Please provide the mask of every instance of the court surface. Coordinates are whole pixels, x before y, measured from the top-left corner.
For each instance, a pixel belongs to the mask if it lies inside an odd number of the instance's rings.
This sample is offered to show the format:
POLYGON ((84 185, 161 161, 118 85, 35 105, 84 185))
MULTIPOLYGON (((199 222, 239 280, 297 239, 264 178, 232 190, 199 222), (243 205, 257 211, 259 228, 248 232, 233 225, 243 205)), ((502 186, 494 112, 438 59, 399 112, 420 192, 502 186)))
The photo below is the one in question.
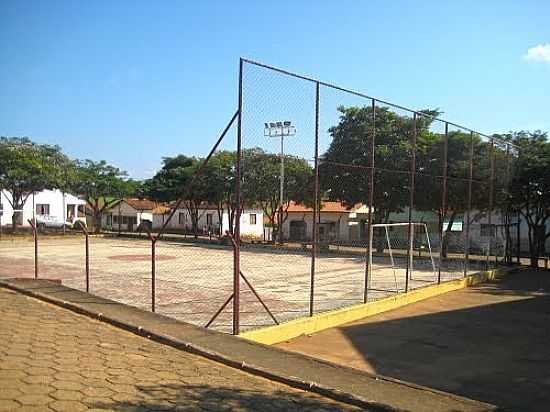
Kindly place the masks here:
POLYGON ((448 293, 401 308, 307 336, 302 336, 276 346, 344 365, 408 381, 498 405, 510 411, 549 411, 550 398, 550 271, 532 271, 515 273, 492 283, 448 293))
MULTIPOLYGON (((156 311, 203 327, 231 295, 233 286, 233 255, 231 247, 213 244, 159 241, 156 247, 156 311)), ((309 315, 309 307, 311 266, 311 251, 263 245, 246 245, 241 250, 241 270, 279 322, 309 315)), ((145 239, 90 237, 90 293, 149 310, 151 306, 151 242, 145 239)), ((320 253, 316 260, 314 307, 316 313, 363 302, 365 283, 365 254, 343 250, 320 253)), ((38 256, 39 278, 61 280, 65 286, 85 290, 85 245, 83 236, 67 236, 63 238, 39 237, 38 256)), ((391 266, 388 254, 374 257, 368 300, 378 299, 405 290, 406 257, 395 257, 395 266, 391 266)), ((0 240, 0 277, 34 277, 34 247, 32 239, 0 240)), ((241 281, 241 328, 246 330, 269 325, 273 322, 245 283, 241 281)), ((414 270, 408 286, 413 289, 437 282, 437 271, 434 272, 430 259, 425 256, 414 258, 414 270)), ((231 305, 230 303, 210 327, 218 330, 231 331, 231 305)), ((461 262, 450 262, 441 271, 442 281, 463 277, 461 262)), ((481 268, 471 264, 470 273, 477 271, 481 268)))

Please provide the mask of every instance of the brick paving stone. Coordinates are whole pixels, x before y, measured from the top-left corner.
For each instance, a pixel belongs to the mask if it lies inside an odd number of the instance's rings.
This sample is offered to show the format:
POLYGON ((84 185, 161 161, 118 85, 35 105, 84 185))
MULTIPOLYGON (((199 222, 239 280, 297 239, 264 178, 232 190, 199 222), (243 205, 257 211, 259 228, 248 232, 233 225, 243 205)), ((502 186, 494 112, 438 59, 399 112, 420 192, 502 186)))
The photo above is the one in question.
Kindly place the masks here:
POLYGON ((57 411, 108 411, 112 410, 147 411, 165 410, 176 411, 220 411, 224 410, 243 411, 311 411, 324 410, 337 411, 358 409, 315 394, 302 391, 233 369, 201 357, 171 348, 55 306, 0 288, 0 338, 3 342, 0 352, 0 410, 57 411))

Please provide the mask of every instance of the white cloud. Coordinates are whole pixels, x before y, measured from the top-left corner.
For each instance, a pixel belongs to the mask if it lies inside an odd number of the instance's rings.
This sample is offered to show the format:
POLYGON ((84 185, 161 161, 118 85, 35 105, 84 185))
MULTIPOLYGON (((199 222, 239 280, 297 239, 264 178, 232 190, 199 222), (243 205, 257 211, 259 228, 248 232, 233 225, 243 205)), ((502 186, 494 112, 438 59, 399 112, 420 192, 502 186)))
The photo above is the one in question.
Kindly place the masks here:
POLYGON ((550 43, 545 44, 540 44, 534 47, 532 47, 527 50, 527 54, 523 56, 526 61, 536 63, 546 63, 550 64, 550 43))

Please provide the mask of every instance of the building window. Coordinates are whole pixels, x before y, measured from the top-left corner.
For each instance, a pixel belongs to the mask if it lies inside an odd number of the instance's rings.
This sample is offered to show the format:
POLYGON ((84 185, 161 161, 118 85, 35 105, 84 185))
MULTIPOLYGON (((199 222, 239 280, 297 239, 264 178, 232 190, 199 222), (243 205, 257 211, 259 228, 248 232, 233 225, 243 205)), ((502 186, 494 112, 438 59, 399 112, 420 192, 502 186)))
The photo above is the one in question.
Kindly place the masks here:
POLYGON ((250 214, 250 225, 255 225, 257 223, 256 214, 250 214))
POLYGON ((112 214, 108 214, 107 217, 107 224, 108 226, 112 226, 113 220, 113 216, 112 214))
POLYGON ((480 233, 482 237, 494 237, 496 233, 495 230, 495 225, 493 224, 481 224, 481 233, 480 233))
POLYGON ((48 204, 36 204, 36 214, 39 215, 49 215, 50 213, 50 205, 48 204))
POLYGON ((206 222, 207 226, 212 226, 213 222, 213 215, 212 213, 208 213, 206 216, 206 222))
POLYGON ((76 212, 76 205, 72 204, 68 204, 70 205, 67 205, 66 218, 67 220, 72 222, 74 220, 76 212))
POLYGON ((178 222, 180 225, 184 225, 186 222, 186 216, 184 212, 180 212, 178 216, 178 222))

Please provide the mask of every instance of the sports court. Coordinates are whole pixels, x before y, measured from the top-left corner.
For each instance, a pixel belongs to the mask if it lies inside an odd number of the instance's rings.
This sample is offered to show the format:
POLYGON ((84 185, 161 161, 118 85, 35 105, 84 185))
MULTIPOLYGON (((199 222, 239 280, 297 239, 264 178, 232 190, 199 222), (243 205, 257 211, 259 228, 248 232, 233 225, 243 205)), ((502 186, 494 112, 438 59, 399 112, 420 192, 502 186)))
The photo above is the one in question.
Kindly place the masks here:
POLYGON ((383 313, 308 336, 303 336, 276 345, 282 348, 366 371, 396 378, 498 405, 509 411, 546 411, 550 402, 550 357, 548 353, 550 308, 550 271, 523 270, 489 283, 448 293, 388 312, 383 313))
MULTIPOLYGON (((155 288, 156 312, 198 325, 203 327, 231 296, 233 289, 233 251, 230 246, 179 241, 158 241, 156 247, 156 277, 155 288)), ((241 246, 241 271, 279 322, 309 315, 311 263, 311 250, 283 248, 262 244, 241 246)), ((151 242, 146 239, 107 237, 90 237, 89 265, 90 269, 90 293, 148 310, 151 310, 151 242)), ((314 312, 318 313, 363 302, 366 256, 361 248, 344 248, 317 254, 314 296, 314 312)), ((61 280, 61 284, 85 291, 85 239, 79 236, 51 237, 42 236, 38 243, 38 266, 39 278, 61 280)), ((368 294, 368 301, 405 291, 406 256, 394 256, 393 267, 386 252, 373 256, 372 274, 368 294)), ((34 244, 32 239, 0 241, 0 277, 34 277, 34 244)), ((273 321, 245 283, 241 281, 241 319, 243 331, 273 324, 273 321)), ((438 272, 434 272, 431 260, 425 256, 414 258, 414 270, 409 282, 410 290, 437 282, 438 272)), ((442 281, 463 277, 462 261, 448 259, 441 271, 442 281)), ((230 303, 209 327, 226 332, 231 331, 232 307, 230 303)), ((470 272, 479 271, 484 266, 471 263, 470 272)))

